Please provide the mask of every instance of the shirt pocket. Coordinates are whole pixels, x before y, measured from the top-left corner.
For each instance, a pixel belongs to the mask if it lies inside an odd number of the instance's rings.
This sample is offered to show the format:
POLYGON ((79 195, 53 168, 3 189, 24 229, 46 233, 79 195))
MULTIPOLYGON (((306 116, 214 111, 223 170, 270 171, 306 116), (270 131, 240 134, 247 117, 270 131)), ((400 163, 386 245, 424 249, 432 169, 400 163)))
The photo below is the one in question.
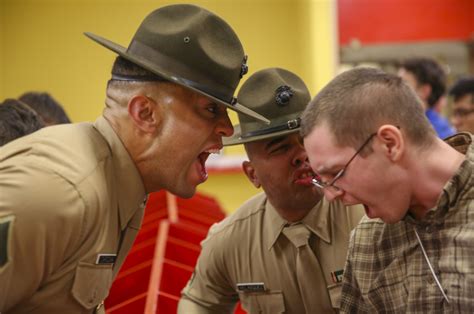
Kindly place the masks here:
MULTIPOLYGON (((401 265, 405 263, 402 258, 397 258, 388 265, 383 270, 379 271, 375 279, 371 283, 367 292, 367 297, 369 302, 374 308, 378 309, 382 307, 391 311, 398 313, 406 313, 406 306, 409 301, 409 296, 407 286, 410 280, 406 275, 401 265)), ((364 291, 361 292, 364 296, 364 291)))
POLYGON ((267 314, 285 313, 285 307, 283 295, 282 291, 266 291, 268 292, 252 293, 239 293, 239 297, 241 302, 242 308, 250 314, 267 314))
POLYGON ((338 283, 334 284, 327 286, 328 293, 330 297, 331 304, 334 309, 339 309, 340 307, 341 295, 342 285, 341 283, 338 283))
POLYGON ((82 262, 81 261, 76 269, 72 292, 73 297, 86 309, 92 309, 102 302, 107 297, 113 278, 112 265, 99 265, 82 262))

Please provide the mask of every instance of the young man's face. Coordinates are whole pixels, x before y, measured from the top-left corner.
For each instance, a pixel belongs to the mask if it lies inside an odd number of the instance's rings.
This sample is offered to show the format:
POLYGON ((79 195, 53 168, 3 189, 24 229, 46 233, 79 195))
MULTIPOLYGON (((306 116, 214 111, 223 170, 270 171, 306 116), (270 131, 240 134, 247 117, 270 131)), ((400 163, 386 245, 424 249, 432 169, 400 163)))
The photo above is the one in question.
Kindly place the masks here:
POLYGON ((473 104, 474 99, 472 94, 465 94, 456 101, 454 103, 453 108, 452 125, 458 130, 456 131, 474 133, 474 102, 473 104))
POLYGON ((315 173, 325 182, 331 182, 341 169, 347 165, 343 175, 333 183, 338 188, 328 187, 323 189, 326 199, 333 200, 338 198, 346 205, 363 204, 368 218, 381 218, 384 222, 391 223, 398 222, 406 213, 410 203, 408 186, 400 184, 400 175, 397 171, 397 165, 392 164, 385 156, 383 147, 375 134, 365 146, 374 150, 364 155, 356 153, 358 149, 348 146, 342 147, 337 145, 329 129, 324 124, 314 128, 304 140, 304 145, 308 154, 310 164, 315 173), (355 154, 354 160, 348 163, 355 154))
POLYGON ((182 197, 190 197, 194 195, 197 185, 206 181, 208 175, 205 164, 210 153, 217 153, 222 147, 222 136, 232 136, 233 128, 224 105, 215 103, 210 99, 186 88, 177 85, 173 85, 160 93, 157 103, 160 111, 161 126, 154 143, 150 150, 154 155, 155 160, 147 176, 156 181, 158 186, 182 197))
POLYGON ((310 183, 314 175, 307 160, 307 156, 303 146, 301 137, 298 132, 288 135, 262 140, 245 144, 248 153, 250 161, 244 164, 244 170, 249 178, 256 187, 262 186, 273 206, 286 210, 307 210, 314 207, 321 197, 321 192, 310 183))

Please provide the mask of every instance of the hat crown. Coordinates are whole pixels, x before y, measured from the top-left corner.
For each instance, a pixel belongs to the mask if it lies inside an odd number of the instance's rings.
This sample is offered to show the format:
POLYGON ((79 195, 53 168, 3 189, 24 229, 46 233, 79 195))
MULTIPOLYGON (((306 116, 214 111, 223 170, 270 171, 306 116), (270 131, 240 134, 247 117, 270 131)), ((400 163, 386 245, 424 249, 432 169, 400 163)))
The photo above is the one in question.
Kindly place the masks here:
POLYGON ((218 16, 200 7, 186 4, 167 6, 154 11, 145 18, 135 34, 127 50, 129 54, 139 57, 153 67, 154 65, 162 72, 166 72, 177 78, 194 83, 206 92, 228 102, 232 99, 235 90, 240 80, 240 72, 245 55, 241 42, 230 26, 218 16))
MULTIPOLYGON (((268 122, 266 118, 237 103, 233 95, 241 78, 247 71, 247 57, 244 53, 240 40, 230 26, 218 16, 198 6, 185 4, 166 6, 154 11, 145 18, 136 32, 128 48, 126 48, 100 36, 87 32, 85 35, 105 47, 117 53, 123 58, 139 66, 164 79, 190 89, 207 97, 217 103, 261 121, 268 122)), ((113 79, 128 80, 136 80, 135 77, 117 76, 113 79)))
POLYGON ((257 72, 247 79, 239 91, 237 98, 241 104, 265 116, 271 121, 270 125, 256 121, 244 115, 239 114, 240 129, 243 137, 247 134, 257 131, 271 128, 277 126, 286 124, 291 121, 300 117, 311 98, 308 90, 304 82, 295 74, 282 68, 269 68, 257 72))
POLYGON ((226 102, 230 102, 241 77, 240 75, 245 56, 240 40, 230 26, 218 16, 198 6, 183 4, 167 6, 154 11, 145 18, 133 38, 127 50, 128 54, 141 61, 149 68, 156 68, 157 72, 164 72, 179 80, 183 80, 226 102))

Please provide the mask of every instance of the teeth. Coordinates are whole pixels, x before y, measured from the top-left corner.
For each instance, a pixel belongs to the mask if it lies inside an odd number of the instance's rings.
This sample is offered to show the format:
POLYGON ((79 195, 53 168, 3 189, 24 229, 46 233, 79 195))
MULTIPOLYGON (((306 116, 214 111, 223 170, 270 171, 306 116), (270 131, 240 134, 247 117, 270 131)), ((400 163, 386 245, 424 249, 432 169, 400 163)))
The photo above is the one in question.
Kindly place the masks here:
POLYGON ((219 154, 220 150, 218 149, 210 149, 205 152, 207 152, 211 154, 219 154))
POLYGON ((308 172, 306 173, 302 173, 300 177, 302 179, 309 177, 311 177, 311 178, 315 176, 316 175, 312 172, 308 172))

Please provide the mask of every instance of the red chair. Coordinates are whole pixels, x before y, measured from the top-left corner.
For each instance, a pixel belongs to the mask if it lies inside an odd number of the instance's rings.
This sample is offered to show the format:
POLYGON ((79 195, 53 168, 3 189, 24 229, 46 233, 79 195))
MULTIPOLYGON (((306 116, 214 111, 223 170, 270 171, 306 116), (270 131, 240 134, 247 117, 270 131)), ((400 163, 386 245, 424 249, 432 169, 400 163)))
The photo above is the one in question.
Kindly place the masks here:
MULTIPOLYGON (((105 303, 107 314, 142 313, 151 314, 156 313, 171 314, 176 313, 181 291, 188 281, 193 271, 201 249, 200 244, 206 236, 210 226, 224 218, 225 214, 216 201, 210 197, 198 194, 190 199, 182 199, 165 192, 157 192, 149 196, 141 229, 131 250, 113 284, 105 303)), ((246 313, 239 306, 234 313, 246 313)))

